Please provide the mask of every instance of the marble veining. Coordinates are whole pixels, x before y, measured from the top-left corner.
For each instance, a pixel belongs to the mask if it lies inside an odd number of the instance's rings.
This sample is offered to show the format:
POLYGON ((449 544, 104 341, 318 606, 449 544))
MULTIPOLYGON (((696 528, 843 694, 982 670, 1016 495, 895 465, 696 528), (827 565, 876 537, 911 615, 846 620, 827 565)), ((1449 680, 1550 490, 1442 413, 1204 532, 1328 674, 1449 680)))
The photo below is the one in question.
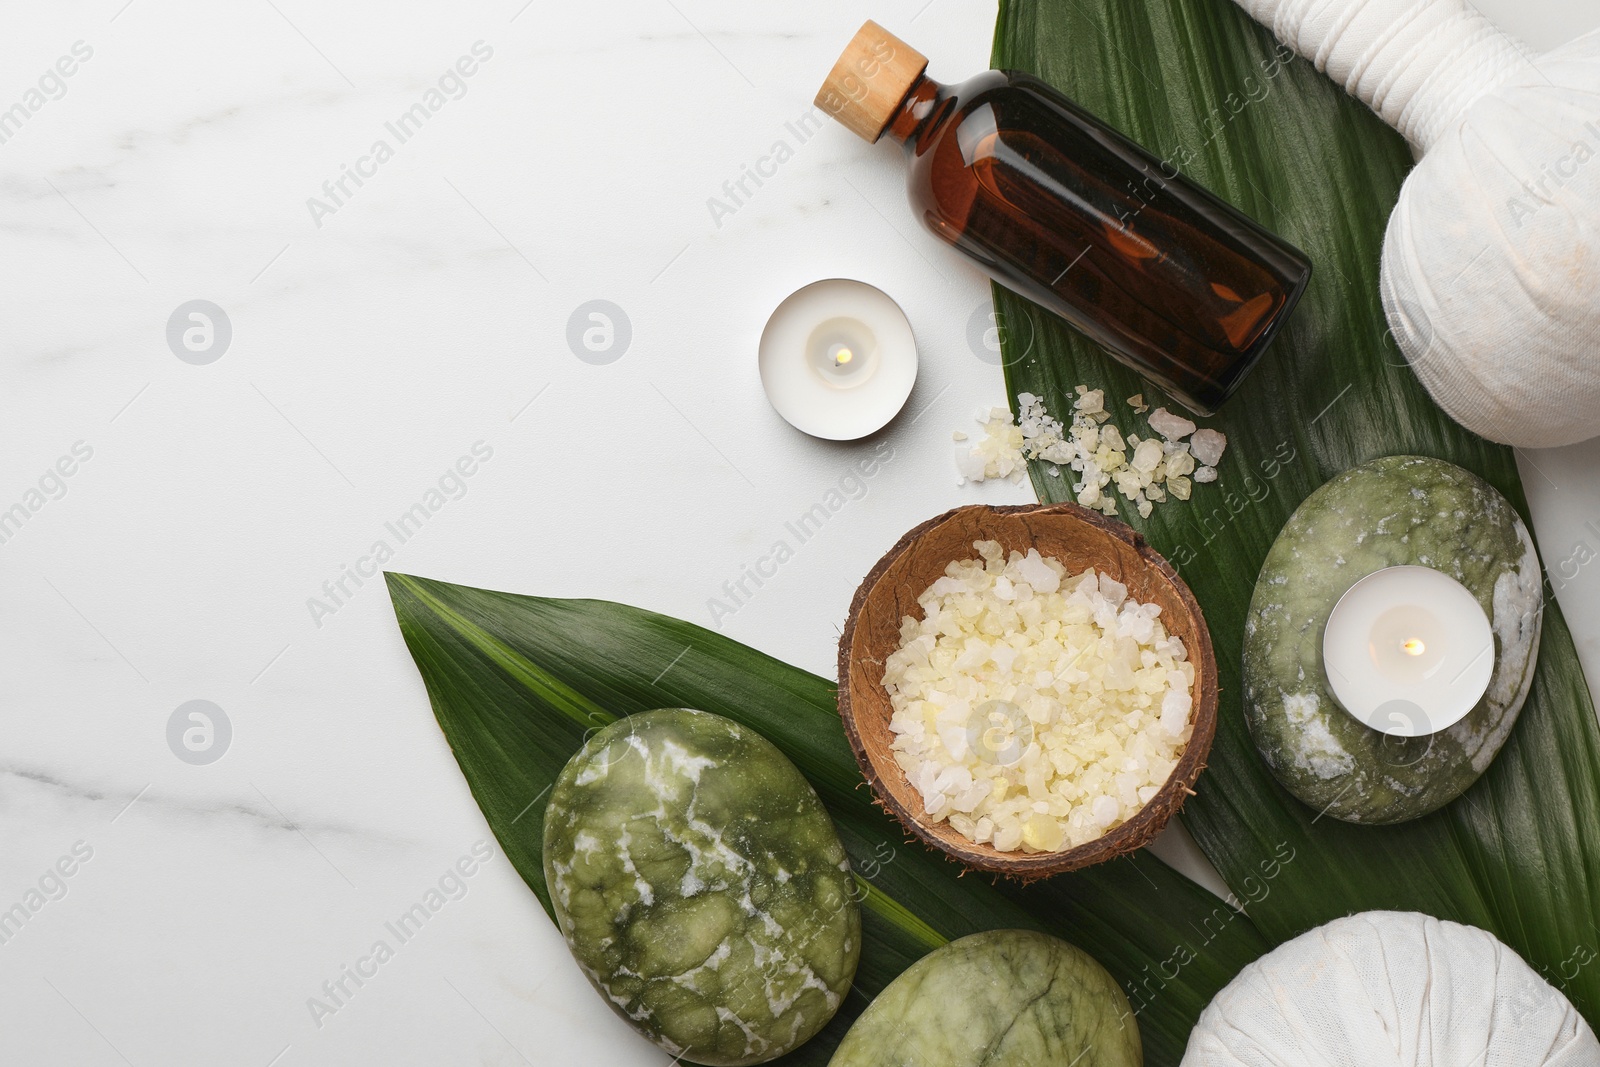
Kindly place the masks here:
MULTIPOLYGON (((497 458, 396 554, 397 569, 517 592, 623 600, 697 622, 826 676, 854 585, 887 546, 918 521, 965 502, 1025 503, 1026 486, 954 486, 947 441, 975 407, 1004 402, 999 370, 968 339, 989 285, 920 230, 905 202, 899 153, 826 127, 718 229, 706 205, 805 110, 842 44, 869 14, 914 41, 949 78, 986 66, 996 5, 919 0, 760 6, 723 0, 622 0, 602 5, 490 0, 424 5, 101 0, 10 6, 0 18, 5 109, 79 39, 96 54, 0 148, 0 281, 7 303, 0 352, 0 511, 21 499, 79 439, 95 453, 0 549, 0 711, 5 721, 0 910, 22 899, 82 839, 94 854, 0 951, 0 1063, 310 1067, 576 1063, 655 1067, 664 1060, 596 997, 518 873, 498 856, 333 1015, 313 1015, 306 1004, 488 831, 434 719, 381 589, 368 580, 317 626, 305 603, 479 438, 497 458), (881 435, 895 460, 731 616, 707 606, 868 452, 800 437, 768 408, 754 371, 755 342, 768 311, 798 286, 829 276, 861 277, 893 294, 915 324, 923 369, 904 415, 881 435), (493 45, 495 59, 319 231, 305 202, 473 41, 493 45), (232 344, 212 363, 182 362, 167 341, 168 318, 194 299, 212 300, 232 319, 232 344), (612 364, 585 363, 567 343, 569 318, 597 297, 624 309, 633 339, 612 364), (186 763, 167 739, 175 709, 200 697, 229 718, 232 740, 214 763, 186 763)), ((1521 457, 1542 545, 1585 658, 1600 656, 1600 604, 1590 559, 1600 552, 1599 452, 1578 448, 1521 457)), ((1573 34, 1594 22, 1579 0, 1500 5, 1573 34)), ((1173 839, 1164 855, 1209 878, 1194 850, 1173 839)))
POLYGON ((563 935, 592 983, 623 1016, 670 1054, 706 1064, 744 1064, 770 1059, 817 1031, 837 1010, 853 976, 860 945, 859 915, 847 861, 831 821, 808 783, 768 741, 728 720, 697 711, 670 708, 623 719, 595 735, 562 774, 551 795, 545 826, 544 865, 563 935))

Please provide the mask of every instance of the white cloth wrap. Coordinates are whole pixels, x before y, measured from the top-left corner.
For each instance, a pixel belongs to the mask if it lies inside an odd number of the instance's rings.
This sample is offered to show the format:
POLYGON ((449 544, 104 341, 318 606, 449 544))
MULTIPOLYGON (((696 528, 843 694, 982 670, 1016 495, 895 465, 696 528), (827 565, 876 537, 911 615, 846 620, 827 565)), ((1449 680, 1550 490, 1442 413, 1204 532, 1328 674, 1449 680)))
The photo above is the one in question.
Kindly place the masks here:
POLYGON ((1392 334, 1430 394, 1457 422, 1489 439, 1522 447, 1553 447, 1600 435, 1600 126, 1600 30, 1540 56, 1505 34, 1461 0, 1237 0, 1248 12, 1406 136, 1424 155, 1404 185, 1386 235, 1379 286, 1392 334))
POLYGON ((1497 87, 1530 63, 1535 54, 1519 41, 1505 34, 1463 0, 1239 0, 1240 5, 1284 42, 1372 109, 1416 146, 1425 151, 1474 100, 1497 87))
POLYGON ((1206 1008, 1190 1038, 1181 1067, 1593 1067, 1600 1062, 1600 1042, 1569 1002, 1511 950, 1485 931, 1416 913, 1367 912, 1334 921, 1291 940, 1245 968, 1206 1008))
POLYGON ((1425 154, 1405 183, 1388 225, 1381 262, 1380 291, 1393 335, 1433 399, 1459 423, 1490 439, 1522 447, 1551 447, 1574 443, 1600 434, 1600 119, 1600 38, 1600 31, 1540 57, 1491 94, 1479 98, 1425 154))

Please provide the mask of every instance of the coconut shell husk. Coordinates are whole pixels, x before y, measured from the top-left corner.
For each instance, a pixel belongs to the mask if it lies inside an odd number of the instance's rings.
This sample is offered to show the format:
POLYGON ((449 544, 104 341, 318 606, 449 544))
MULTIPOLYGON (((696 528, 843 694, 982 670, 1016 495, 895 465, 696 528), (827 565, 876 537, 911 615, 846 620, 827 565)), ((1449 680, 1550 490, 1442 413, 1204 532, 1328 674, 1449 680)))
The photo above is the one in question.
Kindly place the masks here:
POLYGON ((955 509, 916 526, 878 561, 856 591, 839 646, 839 708, 849 743, 876 798, 911 834, 965 866, 1029 881, 1105 861, 1141 848, 1157 835, 1188 797, 1210 751, 1217 720, 1217 672, 1210 635, 1197 601, 1171 565, 1127 525, 1073 504, 996 507, 980 505, 955 509), (1160 604, 1162 625, 1182 639, 1196 670, 1192 736, 1174 771, 1156 795, 1134 817, 1098 839, 1064 851, 1048 853, 1003 852, 968 840, 946 822, 924 823, 922 798, 891 754, 891 701, 882 684, 885 661, 899 645, 902 618, 924 617, 918 599, 952 561, 977 558, 972 545, 975 540, 996 540, 1007 552, 1034 549, 1059 561, 1074 575, 1090 567, 1125 584, 1133 599, 1160 604))

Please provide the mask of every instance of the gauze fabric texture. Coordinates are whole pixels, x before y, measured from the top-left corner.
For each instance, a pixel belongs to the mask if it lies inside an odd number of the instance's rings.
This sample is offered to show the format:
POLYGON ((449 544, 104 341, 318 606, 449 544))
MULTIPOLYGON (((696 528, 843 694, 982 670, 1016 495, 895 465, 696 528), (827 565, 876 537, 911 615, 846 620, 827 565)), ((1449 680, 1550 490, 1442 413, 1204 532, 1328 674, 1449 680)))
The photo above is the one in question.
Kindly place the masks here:
POLYGON ((1207 1007, 1191 1035, 1181 1067, 1596 1067, 1600 1062, 1600 1042, 1569 1002, 1514 952, 1486 931, 1417 913, 1373 911, 1336 920, 1293 939, 1245 968, 1207 1007))

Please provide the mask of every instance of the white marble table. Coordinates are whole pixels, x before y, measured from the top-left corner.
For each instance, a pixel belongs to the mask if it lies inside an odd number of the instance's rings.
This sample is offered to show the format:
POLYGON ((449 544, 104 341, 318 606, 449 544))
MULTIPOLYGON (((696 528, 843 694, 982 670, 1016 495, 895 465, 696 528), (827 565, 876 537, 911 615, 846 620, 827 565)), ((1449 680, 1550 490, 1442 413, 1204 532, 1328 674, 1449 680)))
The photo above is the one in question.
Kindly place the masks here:
MULTIPOLYGON (((0 1063, 242 1065, 665 1063, 624 1029, 584 984, 549 922, 498 850, 403 944, 386 928, 490 835, 435 725, 379 581, 325 591, 387 537, 393 568, 501 589, 624 600, 711 624, 710 600, 845 475, 857 452, 797 435, 764 402, 753 369, 753 339, 779 297, 818 276, 859 276, 889 289, 916 323, 925 368, 907 413, 887 436, 893 459, 751 598, 716 620, 727 634, 823 673, 856 578, 908 526, 955 503, 1028 500, 1027 486, 955 487, 947 440, 976 404, 1002 402, 1000 377, 968 345, 968 319, 988 298, 980 276, 917 231, 901 193, 901 161, 832 127, 796 133, 817 82, 867 13, 910 36, 952 78, 986 66, 993 4, 940 0, 759 5, 721 0, 320 5, 301 0, 103 0, 9 7, 0 18, 0 108, 25 103, 0 146, 4 346, 0 350, 0 510, 39 490, 40 507, 0 545, 0 701, 6 734, 0 764, 0 905, 38 903, 0 943, 0 1063), (622 309, 632 336, 613 363, 579 360, 565 339, 570 316, 594 299, 622 309), (215 763, 181 761, 167 737, 176 709, 198 699, 220 708, 232 733, 215 763), (194 299, 223 309, 232 337, 180 360, 167 342, 168 317, 194 299), (472 477, 445 481, 445 504, 401 545, 385 528, 476 449, 472 477), (781 140, 793 154, 730 214, 707 204, 781 140), (424 124, 390 131, 431 89, 445 94, 424 124), (363 963, 381 938, 396 948, 382 964, 363 963)), ((1523 457, 1547 557, 1600 543, 1599 447, 1523 457)), ((1598 19, 1587 0, 1495 1, 1493 11, 1539 45, 1563 40, 1598 19)), ((1600 664, 1599 577, 1583 569, 1560 591, 1591 665, 1600 664)))

